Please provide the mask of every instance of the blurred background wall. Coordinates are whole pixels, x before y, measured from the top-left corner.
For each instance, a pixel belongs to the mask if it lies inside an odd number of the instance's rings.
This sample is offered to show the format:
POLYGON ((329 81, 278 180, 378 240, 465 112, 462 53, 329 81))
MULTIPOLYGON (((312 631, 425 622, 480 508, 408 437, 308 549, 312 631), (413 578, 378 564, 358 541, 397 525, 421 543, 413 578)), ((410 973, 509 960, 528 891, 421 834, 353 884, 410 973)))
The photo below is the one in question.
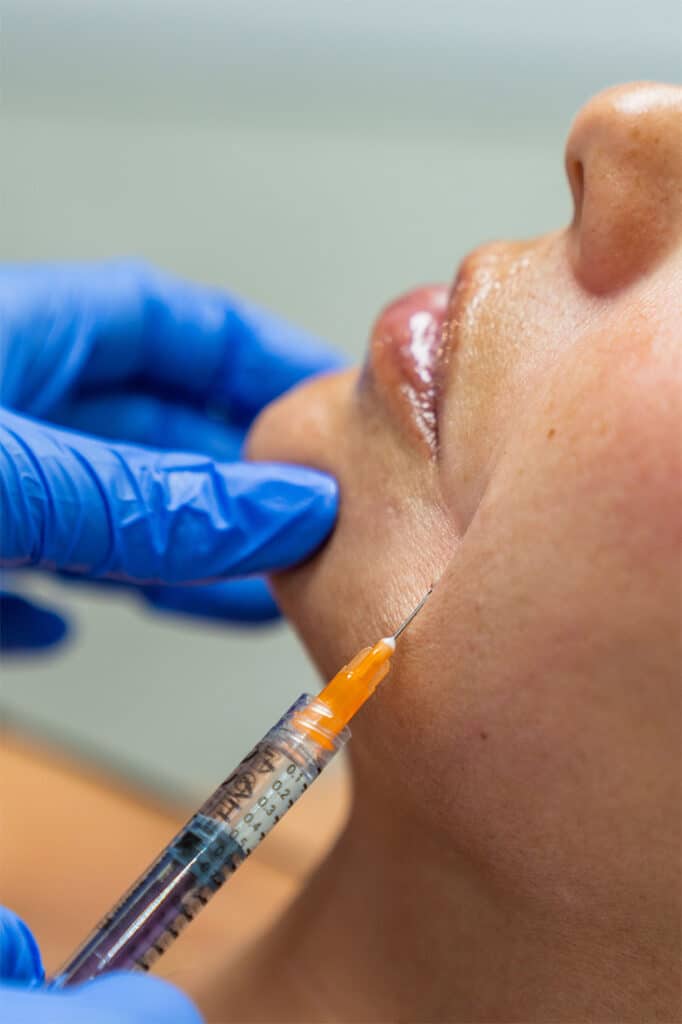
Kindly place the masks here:
MULTIPOLYGON (((539 233, 566 222, 570 207, 562 169, 563 142, 573 113, 592 93, 608 85, 637 78, 680 79, 682 10, 679 0, 626 4, 619 0, 481 0, 474 4, 445 0, 352 0, 343 4, 312 0, 261 0, 2 0, 0 10, 0 259, 15 261, 140 256, 188 277, 229 287, 325 336, 356 360, 362 355, 372 317, 388 298, 415 283, 449 278, 463 253, 483 239, 539 233)), ((211 785, 297 694, 316 683, 294 636, 284 626, 263 632, 211 627, 153 615, 131 598, 104 595, 36 578, 21 584, 66 609, 75 627, 72 641, 58 655, 2 664, 0 712, 7 721, 55 740, 164 792, 193 795, 211 785)))

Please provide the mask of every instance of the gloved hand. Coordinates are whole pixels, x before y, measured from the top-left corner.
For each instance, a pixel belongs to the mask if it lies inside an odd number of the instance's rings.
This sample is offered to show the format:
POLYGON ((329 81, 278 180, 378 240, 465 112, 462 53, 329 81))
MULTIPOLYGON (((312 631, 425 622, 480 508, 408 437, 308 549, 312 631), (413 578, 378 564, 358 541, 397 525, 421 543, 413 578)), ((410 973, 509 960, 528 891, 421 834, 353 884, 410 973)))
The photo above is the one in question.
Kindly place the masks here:
POLYGON ((53 992, 38 987, 45 977, 36 941, 23 923, 8 910, 0 907, 0 1019, 5 1024, 201 1024, 201 1017, 186 996, 164 981, 150 976, 115 973, 87 984, 53 992))
MULTIPOLYGON (((273 317, 218 290, 185 283, 134 262, 97 265, 0 267, 0 567, 37 567, 144 586, 147 599, 166 608, 222 618, 261 621, 278 613, 262 580, 244 577, 289 566, 308 556, 330 532, 336 515, 337 489, 331 477, 304 467, 239 462, 244 434, 254 416, 269 401, 310 374, 338 367, 340 360, 316 342, 273 317), (182 584, 226 580, 190 588, 182 584)), ((6 593, 0 605, 3 647, 44 646, 59 640, 65 628, 60 616, 6 593)))

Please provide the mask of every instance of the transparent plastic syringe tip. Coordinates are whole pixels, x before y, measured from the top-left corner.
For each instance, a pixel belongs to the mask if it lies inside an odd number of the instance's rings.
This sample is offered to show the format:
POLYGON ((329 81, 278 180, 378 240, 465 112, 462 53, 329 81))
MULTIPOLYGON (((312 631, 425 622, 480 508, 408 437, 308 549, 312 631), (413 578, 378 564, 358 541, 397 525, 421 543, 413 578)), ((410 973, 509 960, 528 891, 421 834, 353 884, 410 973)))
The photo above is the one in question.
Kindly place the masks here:
POLYGON ((400 625, 397 630, 393 633, 391 638, 393 641, 397 640, 404 631, 411 623, 424 606, 434 589, 434 583, 429 588, 418 603, 400 625))

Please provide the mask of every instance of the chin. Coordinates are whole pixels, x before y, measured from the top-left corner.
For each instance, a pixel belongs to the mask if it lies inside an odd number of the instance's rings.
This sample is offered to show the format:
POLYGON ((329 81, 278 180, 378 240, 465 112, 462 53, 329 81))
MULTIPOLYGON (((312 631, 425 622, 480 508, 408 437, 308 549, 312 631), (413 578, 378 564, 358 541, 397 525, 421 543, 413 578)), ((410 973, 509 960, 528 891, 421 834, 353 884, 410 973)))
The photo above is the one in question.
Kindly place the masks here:
POLYGON ((419 448, 406 443, 391 426, 378 403, 368 403, 357 371, 347 371, 314 379, 292 391, 266 409, 255 422, 248 441, 249 458, 306 464, 335 475, 340 487, 340 505, 337 526, 322 548, 303 564, 271 577, 271 585, 281 609, 295 628, 324 677, 332 673, 359 648, 391 632, 440 571, 452 549, 452 536, 448 518, 428 498, 434 467, 419 448))

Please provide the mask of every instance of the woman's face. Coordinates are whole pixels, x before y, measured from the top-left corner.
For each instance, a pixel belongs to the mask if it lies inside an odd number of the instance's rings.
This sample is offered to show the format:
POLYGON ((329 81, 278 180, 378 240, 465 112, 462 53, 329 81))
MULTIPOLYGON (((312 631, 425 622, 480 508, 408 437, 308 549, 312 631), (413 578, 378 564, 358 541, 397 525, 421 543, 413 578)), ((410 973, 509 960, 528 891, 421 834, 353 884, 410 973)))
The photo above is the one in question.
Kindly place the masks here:
POLYGON ((432 598, 399 643, 392 674, 354 724, 353 758, 357 782, 356 813, 398 828, 425 830, 455 857, 475 864, 506 891, 595 927, 630 926, 645 904, 651 928, 669 939, 678 928, 680 735, 680 498, 682 298, 682 88, 642 84, 608 90, 583 107, 569 134, 565 158, 576 211, 569 228, 531 241, 486 245, 465 259, 452 285, 423 288, 390 304, 376 320, 365 368, 308 383, 265 411, 251 434, 252 457, 306 463, 327 470, 340 481, 341 509, 337 530, 317 558, 273 580, 277 597, 326 677, 358 648, 393 630, 431 582, 438 579, 432 598))

